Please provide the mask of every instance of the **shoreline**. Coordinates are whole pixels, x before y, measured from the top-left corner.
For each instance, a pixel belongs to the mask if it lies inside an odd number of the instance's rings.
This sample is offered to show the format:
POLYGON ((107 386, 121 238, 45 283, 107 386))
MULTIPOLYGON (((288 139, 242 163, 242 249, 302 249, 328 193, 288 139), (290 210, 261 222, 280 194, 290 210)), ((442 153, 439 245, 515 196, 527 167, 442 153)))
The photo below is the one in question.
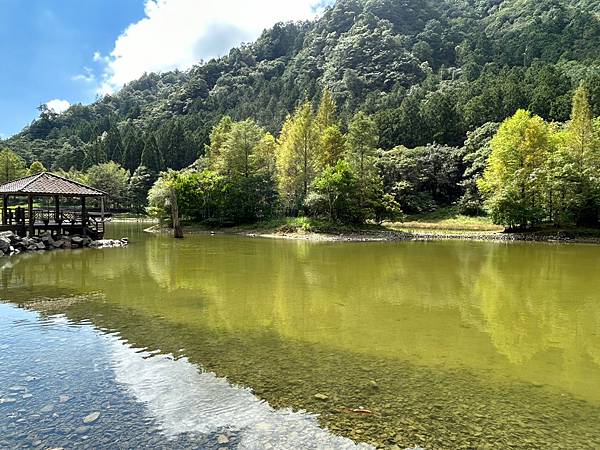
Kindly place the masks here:
MULTIPOLYGON (((212 229, 204 228, 199 225, 183 226, 184 234, 193 235, 232 235, 256 238, 296 240, 301 240, 313 242, 399 242, 456 241, 493 242, 506 243, 529 242, 566 244, 600 244, 600 237, 568 236, 563 232, 547 233, 533 232, 529 233, 483 232, 463 230, 441 230, 426 232, 417 228, 370 230, 369 229, 353 231, 325 232, 297 230, 297 231, 257 228, 256 229, 222 228, 212 229)), ((173 230, 155 224, 143 231, 148 233, 161 234, 171 234, 173 230)))

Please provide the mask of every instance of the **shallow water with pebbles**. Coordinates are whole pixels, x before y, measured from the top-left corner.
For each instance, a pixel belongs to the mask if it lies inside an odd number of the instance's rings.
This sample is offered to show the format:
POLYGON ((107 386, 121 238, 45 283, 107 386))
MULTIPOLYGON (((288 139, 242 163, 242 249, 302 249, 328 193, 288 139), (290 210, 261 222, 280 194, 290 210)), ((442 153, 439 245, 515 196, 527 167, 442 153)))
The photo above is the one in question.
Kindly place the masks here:
POLYGON ((312 448, 369 449, 368 445, 357 445, 351 440, 336 436, 319 427, 315 415, 283 409, 277 410, 252 394, 249 389, 236 386, 191 363, 185 358, 175 359, 170 355, 133 348, 116 333, 102 333, 86 321, 74 323, 62 315, 41 316, 35 312, 21 310, 6 304, 0 304, 0 365, 3 369, 0 378, 0 448, 212 448, 258 449, 263 448, 312 448))
POLYGON ((1 261, 0 297, 11 303, 3 306, 30 319, 9 324, 11 338, 0 354, 16 367, 0 385, 1 409, 12 408, 9 423, 0 415, 0 430, 21 430, 10 439, 30 445, 29 433, 53 429, 53 421, 37 426, 39 419, 69 422, 66 441, 89 446, 110 436, 95 433, 108 421, 125 448, 139 436, 157 447, 302 448, 342 448, 363 445, 393 449, 419 446, 428 449, 482 448, 562 449, 600 448, 600 281, 596 275, 600 246, 466 242, 319 243, 226 236, 193 235, 181 241, 141 233, 142 226, 113 227, 112 236, 130 236, 130 246, 123 248, 22 255, 1 261), (2 386, 28 386, 21 375, 45 379, 51 396, 15 397, 2 386), (53 329, 80 330, 55 344, 58 336, 37 339, 36 356, 18 359, 23 350, 9 350, 35 341, 26 330, 41 329, 50 337, 53 329), (87 425, 81 420, 96 411, 101 415, 87 425), (60 403, 60 394, 85 401, 60 403), (61 391, 70 386, 82 386, 77 395, 61 391), (132 422, 133 435, 122 424, 132 422), (64 417, 61 408, 74 408, 64 417), (87 380, 88 391, 77 380, 87 380))

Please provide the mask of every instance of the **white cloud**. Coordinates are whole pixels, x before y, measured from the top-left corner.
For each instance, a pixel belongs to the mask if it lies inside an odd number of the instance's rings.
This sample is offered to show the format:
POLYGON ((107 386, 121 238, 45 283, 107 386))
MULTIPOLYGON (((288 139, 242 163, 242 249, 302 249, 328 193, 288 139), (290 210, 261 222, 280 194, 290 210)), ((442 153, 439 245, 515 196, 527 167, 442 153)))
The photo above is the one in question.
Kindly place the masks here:
POLYGON ((313 18, 329 0, 150 0, 146 0, 144 18, 130 25, 118 38, 110 55, 104 56, 97 52, 93 56, 94 61, 105 65, 102 85, 99 91, 103 93, 111 92, 128 82, 139 77, 145 72, 157 72, 178 69, 186 69, 200 61, 224 55, 233 47, 243 42, 249 42, 257 38, 263 30, 280 21, 301 20, 313 18))
POLYGON ((52 111, 58 114, 59 114, 65 111, 71 106, 69 102, 66 100, 58 99, 54 99, 47 102, 46 101, 46 106, 52 111))
POLYGON ((83 73, 75 75, 71 78, 74 81, 78 81, 86 83, 92 83, 96 81, 96 77, 92 69, 88 67, 84 67, 84 69, 83 73))

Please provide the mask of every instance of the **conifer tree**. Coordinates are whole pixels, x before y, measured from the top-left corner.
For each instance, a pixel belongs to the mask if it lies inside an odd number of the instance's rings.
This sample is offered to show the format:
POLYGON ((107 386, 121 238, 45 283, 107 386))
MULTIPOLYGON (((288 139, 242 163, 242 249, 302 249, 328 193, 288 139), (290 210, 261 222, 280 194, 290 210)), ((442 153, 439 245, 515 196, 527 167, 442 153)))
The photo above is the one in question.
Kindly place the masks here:
POLYGON ((318 162, 319 135, 318 129, 310 103, 306 102, 297 108, 293 115, 288 117, 282 129, 278 144, 277 163, 278 181, 281 196, 290 212, 297 213, 303 205, 308 193, 309 187, 314 179, 318 162))
POLYGON ((146 167, 153 175, 157 175, 163 168, 156 140, 153 134, 149 134, 146 138, 145 145, 141 157, 141 165, 146 167))

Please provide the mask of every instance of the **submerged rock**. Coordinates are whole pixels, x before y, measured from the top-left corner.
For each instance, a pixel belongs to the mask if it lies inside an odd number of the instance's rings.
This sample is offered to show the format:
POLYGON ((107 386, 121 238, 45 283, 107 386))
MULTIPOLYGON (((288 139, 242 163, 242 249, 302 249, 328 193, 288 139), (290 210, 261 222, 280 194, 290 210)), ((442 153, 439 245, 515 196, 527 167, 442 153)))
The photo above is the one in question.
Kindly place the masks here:
POLYGON ((326 401, 330 398, 326 395, 321 393, 318 393, 314 395, 314 399, 315 398, 322 401, 326 401))
POLYGON ((101 414, 100 412, 93 412, 82 419, 84 424, 89 424, 93 423, 98 420, 101 414))
POLYGON ((40 409, 41 414, 42 413, 49 413, 53 411, 54 410, 54 406, 50 404, 49 404, 40 409))

